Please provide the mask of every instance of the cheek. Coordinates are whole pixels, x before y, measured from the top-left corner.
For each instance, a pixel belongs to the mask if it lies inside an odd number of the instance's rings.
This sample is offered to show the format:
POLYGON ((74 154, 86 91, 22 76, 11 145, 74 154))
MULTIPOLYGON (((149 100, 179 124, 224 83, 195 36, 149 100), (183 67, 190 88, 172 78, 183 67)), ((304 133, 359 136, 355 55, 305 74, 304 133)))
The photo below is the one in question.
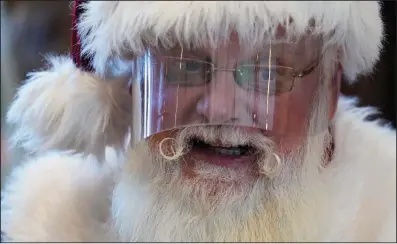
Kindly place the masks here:
POLYGON ((196 106, 201 97, 202 91, 193 88, 187 89, 172 87, 168 87, 168 88, 161 90, 157 88, 154 89, 154 93, 151 97, 151 101, 148 107, 148 113, 150 113, 150 123, 151 131, 157 132, 173 128, 191 123, 195 120, 197 120, 196 106))
POLYGON ((312 80, 307 79, 305 80, 297 80, 294 89, 290 93, 286 94, 283 103, 286 105, 281 105, 279 106, 284 107, 280 113, 283 117, 280 121, 280 123, 284 123, 284 128, 285 132, 283 136, 281 136, 279 140, 280 146, 283 150, 291 150, 303 144, 307 136, 307 130, 312 114, 313 108, 317 105, 313 103, 316 101, 315 97, 319 88, 317 80, 312 79, 312 80))

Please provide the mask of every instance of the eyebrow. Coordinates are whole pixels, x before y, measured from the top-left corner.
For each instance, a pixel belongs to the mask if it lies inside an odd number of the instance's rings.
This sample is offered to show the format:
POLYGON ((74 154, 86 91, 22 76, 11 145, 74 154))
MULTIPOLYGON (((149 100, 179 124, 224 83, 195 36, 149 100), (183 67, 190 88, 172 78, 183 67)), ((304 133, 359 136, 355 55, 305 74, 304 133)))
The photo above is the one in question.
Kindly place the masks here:
POLYGON ((172 53, 178 52, 178 54, 179 56, 183 49, 183 53, 192 54, 192 55, 200 57, 201 56, 210 56, 208 52, 204 49, 185 49, 180 47, 177 47, 167 50, 172 53))

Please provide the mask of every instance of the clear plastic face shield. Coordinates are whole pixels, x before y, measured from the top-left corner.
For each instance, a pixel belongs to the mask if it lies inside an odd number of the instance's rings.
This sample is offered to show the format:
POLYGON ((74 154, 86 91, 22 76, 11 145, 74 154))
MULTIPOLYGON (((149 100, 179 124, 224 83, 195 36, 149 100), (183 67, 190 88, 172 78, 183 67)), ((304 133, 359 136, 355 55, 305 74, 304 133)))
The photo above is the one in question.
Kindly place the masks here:
MULTIPOLYGON (((231 42, 213 49, 186 49, 181 47, 165 50, 155 51, 149 50, 143 55, 134 59, 132 63, 131 93, 133 110, 132 145, 155 134, 170 130, 175 130, 190 126, 204 125, 219 126, 227 126, 256 129, 266 136, 276 138, 300 135, 306 133, 312 113, 318 102, 318 93, 321 76, 321 49, 314 46, 313 41, 306 41, 295 43, 282 43, 266 44, 259 48, 247 48, 231 42)), ((325 124, 322 129, 326 128, 325 124)))

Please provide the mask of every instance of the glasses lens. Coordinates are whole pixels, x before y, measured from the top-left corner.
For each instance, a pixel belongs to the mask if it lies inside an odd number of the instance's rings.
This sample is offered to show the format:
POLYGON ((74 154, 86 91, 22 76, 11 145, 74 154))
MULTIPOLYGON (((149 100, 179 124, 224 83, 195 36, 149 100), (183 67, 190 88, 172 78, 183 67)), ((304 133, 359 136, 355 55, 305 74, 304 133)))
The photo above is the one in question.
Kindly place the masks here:
POLYGON ((195 86, 206 84, 209 80, 210 70, 210 64, 206 62, 199 60, 188 59, 171 57, 162 57, 162 63, 165 67, 166 71, 166 80, 169 85, 195 86))
POLYGON ((292 88, 293 79, 292 74, 293 73, 292 69, 288 67, 276 66, 270 66, 248 65, 239 65, 235 72, 235 80, 238 85, 244 89, 248 91, 252 91, 270 94, 272 95, 287 92, 292 88))

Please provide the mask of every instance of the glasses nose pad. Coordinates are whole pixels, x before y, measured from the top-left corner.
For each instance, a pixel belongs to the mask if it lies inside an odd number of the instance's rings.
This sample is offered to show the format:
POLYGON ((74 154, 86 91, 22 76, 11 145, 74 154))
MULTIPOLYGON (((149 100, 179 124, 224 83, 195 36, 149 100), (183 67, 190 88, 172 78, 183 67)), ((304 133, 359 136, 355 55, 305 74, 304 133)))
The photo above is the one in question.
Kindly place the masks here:
POLYGON ((235 68, 232 72, 233 72, 233 75, 235 83, 239 85, 240 83, 240 79, 238 78, 242 75, 242 71, 239 69, 235 68))

